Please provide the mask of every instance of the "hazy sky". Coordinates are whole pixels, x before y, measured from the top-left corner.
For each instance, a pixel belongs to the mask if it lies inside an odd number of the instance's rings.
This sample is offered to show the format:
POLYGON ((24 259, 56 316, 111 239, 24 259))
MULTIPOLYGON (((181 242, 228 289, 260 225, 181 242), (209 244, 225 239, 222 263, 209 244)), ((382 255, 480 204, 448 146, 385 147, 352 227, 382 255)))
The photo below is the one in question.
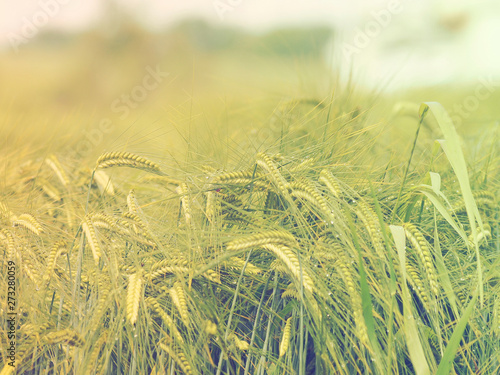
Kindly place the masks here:
POLYGON ((53 28, 76 30, 88 27, 100 20, 111 2, 128 11, 150 29, 159 30, 187 16, 200 16, 218 25, 237 25, 252 30, 262 30, 285 25, 330 25, 341 31, 337 50, 344 65, 353 66, 358 73, 358 81, 366 80, 376 85, 391 78, 394 83, 423 82, 444 82, 457 79, 475 80, 479 74, 500 76, 500 52, 498 41, 500 37, 500 2, 496 0, 113 0, 0 0, 0 44, 5 48, 11 47, 10 39, 16 36, 25 37, 34 27, 36 32, 53 28), (354 47, 354 54, 344 51, 346 47, 354 47))
MULTIPOLYGON (((115 0, 114 3, 128 9, 145 24, 154 29, 163 27, 184 17, 198 15, 214 22, 240 25, 251 29, 260 28, 269 28, 282 24, 313 24, 319 22, 330 24, 345 23, 355 18, 361 9, 366 9, 367 3, 372 7, 384 1, 344 0, 277 0, 273 1, 265 0, 115 0)), ((50 17, 45 27, 61 27, 73 29, 87 26, 98 20, 109 1, 101 0, 0 0, 0 39, 5 41, 7 32, 20 33, 26 19, 32 22, 36 13, 48 8, 59 8, 50 17)))

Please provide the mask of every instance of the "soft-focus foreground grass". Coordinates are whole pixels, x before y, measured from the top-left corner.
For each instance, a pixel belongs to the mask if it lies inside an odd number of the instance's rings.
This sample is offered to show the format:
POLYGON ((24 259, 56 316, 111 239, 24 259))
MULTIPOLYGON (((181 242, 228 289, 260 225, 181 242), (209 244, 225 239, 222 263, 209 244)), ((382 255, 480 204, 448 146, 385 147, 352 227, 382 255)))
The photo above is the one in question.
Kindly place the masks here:
MULTIPOLYGON (((397 99, 355 94, 353 90, 337 88, 318 59, 244 56, 225 53, 188 52, 159 59, 156 53, 140 62, 125 57, 127 52, 85 54, 83 48, 59 55, 31 49, 23 52, 42 62, 25 81, 13 72, 2 94, 0 218, 1 274, 1 351, 2 375, 14 372, 7 362, 8 264, 14 262, 16 271, 17 373, 236 374, 435 374, 496 374, 500 372, 500 256, 498 208, 499 175, 498 132, 492 97, 455 129, 440 104, 421 105, 414 102, 440 99, 448 108, 460 96, 444 90, 397 99), (111 112, 109 103, 141 82, 147 66, 159 65, 171 75, 124 119, 111 112), (110 118, 112 129, 86 148, 101 120, 110 118), (116 152, 98 160, 103 152, 116 152)), ((24 70, 21 57, 3 57, 0 63, 12 72, 24 70)))

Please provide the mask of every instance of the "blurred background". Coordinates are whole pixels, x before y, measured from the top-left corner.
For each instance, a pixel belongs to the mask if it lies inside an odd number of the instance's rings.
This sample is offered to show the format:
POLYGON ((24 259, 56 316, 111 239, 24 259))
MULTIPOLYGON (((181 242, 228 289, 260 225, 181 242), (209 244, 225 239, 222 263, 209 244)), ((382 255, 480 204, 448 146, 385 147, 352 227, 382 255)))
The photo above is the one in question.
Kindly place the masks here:
POLYGON ((425 100, 441 100, 460 127, 497 119, 492 112, 499 97, 497 90, 500 85, 500 3, 494 1, 452 0, 352 0, 270 1, 260 0, 32 0, 11 1, 0 0, 0 128, 2 145, 45 142, 56 148, 63 147, 87 155, 118 147, 130 146, 165 153, 202 137, 208 150, 216 139, 233 137, 234 133, 252 131, 268 122, 276 106, 283 101, 297 98, 321 100, 358 93, 360 109, 376 105, 361 98, 363 93, 378 99, 380 112, 390 118, 388 109, 401 101, 400 108, 425 100))

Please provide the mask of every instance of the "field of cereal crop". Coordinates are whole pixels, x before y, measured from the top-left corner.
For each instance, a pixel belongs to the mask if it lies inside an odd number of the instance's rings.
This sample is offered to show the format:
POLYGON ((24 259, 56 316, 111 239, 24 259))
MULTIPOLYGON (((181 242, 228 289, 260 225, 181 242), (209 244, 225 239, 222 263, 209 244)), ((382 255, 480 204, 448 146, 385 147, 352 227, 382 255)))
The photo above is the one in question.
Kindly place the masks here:
MULTIPOLYGON (((90 32, 66 38, 46 37, 19 52, 0 55, 0 331, 0 374, 499 374, 500 366, 499 128, 498 93, 493 92, 478 108, 461 116, 453 108, 474 93, 475 87, 442 88, 375 95, 353 84, 340 84, 311 41, 289 31, 280 37, 230 34, 236 42, 228 48, 198 46, 198 35, 219 40, 198 24, 187 24, 155 38, 136 28, 124 29, 122 37, 110 40, 90 32)), ((324 29, 307 34, 320 44, 325 42, 324 29)))

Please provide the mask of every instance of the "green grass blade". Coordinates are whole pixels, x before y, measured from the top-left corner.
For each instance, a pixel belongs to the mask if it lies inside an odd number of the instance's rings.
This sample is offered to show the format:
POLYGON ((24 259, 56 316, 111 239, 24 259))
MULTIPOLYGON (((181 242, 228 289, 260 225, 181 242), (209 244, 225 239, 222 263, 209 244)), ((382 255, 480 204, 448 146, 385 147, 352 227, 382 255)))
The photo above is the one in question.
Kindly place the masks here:
POLYGON ((482 221, 472 193, 467 167, 461 146, 460 139, 452 122, 451 119, 442 105, 436 102, 429 102, 421 104, 420 112, 422 120, 427 113, 432 113, 443 133, 445 140, 440 143, 452 167, 459 183, 464 200, 469 221, 473 237, 474 246, 476 251, 478 280, 480 288, 479 293, 481 306, 484 300, 483 276, 478 243, 476 227, 476 222, 482 230, 483 226, 482 221))
POLYGON ((398 253, 401 268, 402 278, 402 283, 403 295, 402 295, 404 314, 404 332, 406 337, 406 341, 411 361, 415 369, 417 375, 430 375, 431 373, 418 332, 418 330, 411 307, 410 295, 406 281, 406 235, 403 227, 391 225, 390 229, 392 233, 398 253))
POLYGON ((452 364, 454 359, 467 324, 477 302, 478 290, 476 289, 472 299, 469 303, 465 311, 459 321, 446 348, 437 370, 436 375, 446 375, 450 374, 452 368, 452 364))
POLYGON ((387 229, 382 212, 371 181, 370 181, 370 190, 372 198, 373 198, 375 211, 379 221, 381 232, 383 237, 389 260, 388 264, 390 272, 390 282, 389 286, 390 290, 391 300, 389 311, 389 317, 386 328, 388 332, 387 345, 387 355, 386 370, 391 373, 392 371, 393 342, 394 328, 394 311, 396 304, 397 283, 396 279, 396 275, 393 262, 392 251, 391 245, 387 231, 387 229))
POLYGON ((434 192, 426 188, 426 185, 421 185, 418 190, 428 198, 434 206, 440 213, 447 222, 451 225, 464 241, 464 242, 468 243, 468 239, 467 235, 461 225, 455 221, 449 212, 443 204, 434 193, 434 192))
POLYGON ((382 353, 376 334, 375 327, 375 323, 373 315, 373 309, 369 287, 368 285, 366 272, 363 263, 364 262, 360 245, 359 244, 356 229, 350 214, 346 214, 346 215, 353 239, 354 245, 358 252, 359 268, 360 284, 362 303, 362 311, 370 343, 375 354, 376 359, 375 363, 380 373, 384 373, 382 371, 385 367, 385 359, 382 353))

